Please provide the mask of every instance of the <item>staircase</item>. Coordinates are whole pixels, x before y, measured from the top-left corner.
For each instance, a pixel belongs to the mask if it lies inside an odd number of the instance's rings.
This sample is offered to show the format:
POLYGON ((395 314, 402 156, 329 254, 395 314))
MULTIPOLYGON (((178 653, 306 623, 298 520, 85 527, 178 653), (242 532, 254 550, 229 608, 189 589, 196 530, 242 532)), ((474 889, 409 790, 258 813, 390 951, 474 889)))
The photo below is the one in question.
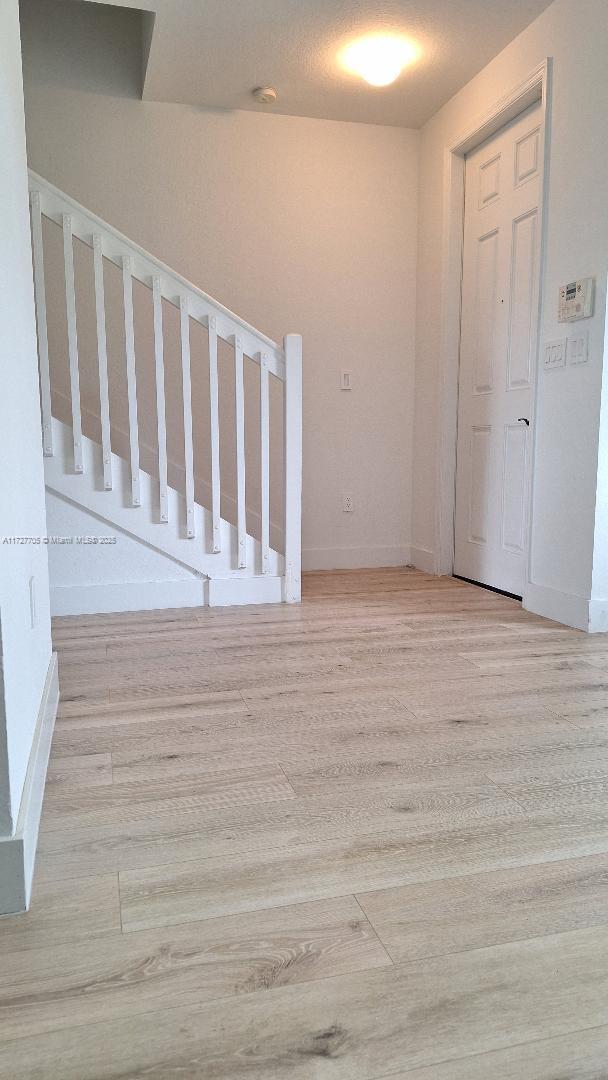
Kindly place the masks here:
POLYGON ((169 568, 165 576, 182 584, 176 589, 144 588, 125 580, 119 547, 100 541, 87 545, 83 587, 65 588, 53 582, 53 566, 66 568, 66 557, 76 554, 49 548, 54 614, 70 614, 204 603, 214 606, 300 601, 301 589, 301 512, 302 348, 300 335, 287 334, 281 347, 30 170, 32 241, 40 377, 43 449, 50 525, 83 527, 122 542, 132 562, 151 560, 169 568), (199 417, 193 408, 193 382, 202 383, 191 344, 196 324, 204 328, 206 447, 194 440, 199 417), (282 399, 281 521, 271 520, 271 472, 277 386, 282 399), (153 448, 140 439, 141 406, 137 382, 148 358, 154 401, 146 403, 145 421, 155 412, 153 448), (57 383, 49 328, 65 324, 66 393, 57 383), (121 319, 121 379, 108 368, 110 329, 121 319), (229 442, 233 460, 232 491, 224 491, 219 450, 229 442), (91 289, 92 339, 86 352, 80 347, 85 319, 82 293, 91 289), (62 268, 49 271, 49 229, 61 232, 62 268), (83 407, 80 394, 83 372, 91 386, 90 364, 94 364, 95 407, 83 407), (136 327, 148 317, 146 357, 138 353, 136 327), (176 310, 177 339, 173 345, 167 339, 167 305, 176 310), (179 386, 179 419, 167 409, 168 392, 179 386), (256 510, 250 509, 251 485, 245 482, 250 469, 256 480, 256 510), (111 412, 123 406, 126 422, 121 429, 111 421, 111 412), (120 302, 108 278, 120 271, 120 302), (256 446, 246 429, 253 411, 256 446), (146 308, 140 285, 151 295, 146 308), (180 462, 174 461, 176 443, 180 443, 180 462), (61 297, 56 286, 58 273, 62 280, 61 297), (221 515, 227 505, 232 521, 221 515), (122 386, 124 400, 116 400, 122 386))

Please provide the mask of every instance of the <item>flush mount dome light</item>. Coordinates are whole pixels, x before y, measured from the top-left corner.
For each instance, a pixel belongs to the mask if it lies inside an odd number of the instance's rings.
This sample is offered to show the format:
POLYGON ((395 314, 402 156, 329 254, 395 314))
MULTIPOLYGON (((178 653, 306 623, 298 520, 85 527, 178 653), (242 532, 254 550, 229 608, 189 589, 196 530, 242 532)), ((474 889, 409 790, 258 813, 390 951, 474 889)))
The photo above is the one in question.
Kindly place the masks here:
POLYGON ((360 76, 371 85, 380 87, 389 85, 397 79, 405 67, 410 65, 417 57, 419 50, 414 43, 405 38, 392 34, 371 34, 352 42, 342 50, 340 57, 343 68, 360 76))
POLYGON ((254 99, 261 104, 274 104, 277 100, 277 92, 273 87, 267 86, 255 88, 252 92, 254 99))

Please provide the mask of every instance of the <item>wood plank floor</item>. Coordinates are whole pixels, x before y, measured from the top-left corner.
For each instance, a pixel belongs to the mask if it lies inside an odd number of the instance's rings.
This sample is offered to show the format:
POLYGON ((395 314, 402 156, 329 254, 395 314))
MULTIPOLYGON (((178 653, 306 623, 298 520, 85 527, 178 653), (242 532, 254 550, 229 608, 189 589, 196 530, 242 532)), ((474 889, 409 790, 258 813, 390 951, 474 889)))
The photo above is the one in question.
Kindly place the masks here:
POLYGON ((57 619, 54 626, 62 695, 48 778, 31 912, 0 919, 0 1077, 4 1080, 552 1080, 608 1080, 608 635, 590 637, 524 613, 516 602, 459 582, 404 569, 306 574, 302 607, 195 610, 57 619))

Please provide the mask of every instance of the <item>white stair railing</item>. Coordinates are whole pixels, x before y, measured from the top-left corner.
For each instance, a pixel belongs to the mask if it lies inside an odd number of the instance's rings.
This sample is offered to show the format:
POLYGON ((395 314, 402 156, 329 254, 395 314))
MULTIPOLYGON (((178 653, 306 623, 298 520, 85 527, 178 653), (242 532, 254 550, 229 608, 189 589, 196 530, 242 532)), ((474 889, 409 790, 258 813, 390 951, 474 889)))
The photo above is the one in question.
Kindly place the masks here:
POLYGON ((94 271, 94 282, 96 309, 96 318, 98 370, 101 422, 104 490, 112 490, 112 473, 108 378, 106 328, 105 299, 103 270, 102 237, 98 234, 93 234, 94 271))
POLYGON ((270 374, 283 383, 284 477, 284 601, 299 602, 301 591, 302 348, 300 335, 287 334, 281 347, 34 172, 30 171, 33 264, 39 351, 43 448, 45 456, 53 456, 51 394, 42 220, 46 217, 62 229, 65 284, 74 473, 83 472, 82 435, 74 249, 74 237, 92 249, 104 491, 111 491, 113 485, 103 260, 113 263, 122 272, 122 285, 132 507, 141 506, 136 353, 133 306, 133 280, 142 284, 152 291, 155 388, 158 442, 159 525, 169 523, 167 442, 165 396, 166 372, 162 306, 163 299, 179 309, 185 474, 186 538, 193 542, 196 530, 190 334, 192 320, 206 327, 208 337, 211 489, 211 554, 220 554, 222 545, 219 394, 218 381, 218 337, 234 349, 235 401, 237 557, 234 571, 247 570, 247 512, 245 498, 246 455, 243 356, 260 365, 260 439, 261 571, 266 575, 270 566, 270 374))

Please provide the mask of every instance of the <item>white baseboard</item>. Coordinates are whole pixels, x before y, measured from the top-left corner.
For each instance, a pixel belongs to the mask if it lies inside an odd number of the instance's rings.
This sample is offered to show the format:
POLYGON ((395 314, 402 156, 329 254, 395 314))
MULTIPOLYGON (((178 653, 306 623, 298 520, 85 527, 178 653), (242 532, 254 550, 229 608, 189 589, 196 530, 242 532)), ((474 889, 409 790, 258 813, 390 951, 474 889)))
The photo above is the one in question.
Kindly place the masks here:
POLYGON ((411 546, 411 563, 413 567, 428 574, 434 575, 437 573, 435 556, 434 552, 427 548, 416 546, 411 546))
POLYGON ((67 616, 76 615, 205 606, 208 601, 207 580, 194 577, 185 579, 123 583, 101 583, 64 586, 51 586, 51 616, 67 616))
POLYGON ((283 578, 269 575, 262 575, 253 577, 211 578, 208 583, 208 601, 210 607, 235 606, 281 603, 283 599, 283 578))
POLYGON ((50 660, 40 705, 15 833, 9 837, 0 837, 0 914, 15 913, 26 910, 29 906, 39 828, 50 749, 59 699, 57 664, 57 655, 53 653, 50 660))
POLYGON ((337 548, 304 548, 302 554, 302 564, 304 570, 361 569, 368 568, 394 566, 406 566, 410 564, 410 546, 351 547, 337 548))
POLYGON ((608 600, 590 600, 577 595, 564 593, 549 587, 528 583, 523 598, 523 608, 533 613, 560 623, 589 633, 604 632, 608 631, 608 600))

